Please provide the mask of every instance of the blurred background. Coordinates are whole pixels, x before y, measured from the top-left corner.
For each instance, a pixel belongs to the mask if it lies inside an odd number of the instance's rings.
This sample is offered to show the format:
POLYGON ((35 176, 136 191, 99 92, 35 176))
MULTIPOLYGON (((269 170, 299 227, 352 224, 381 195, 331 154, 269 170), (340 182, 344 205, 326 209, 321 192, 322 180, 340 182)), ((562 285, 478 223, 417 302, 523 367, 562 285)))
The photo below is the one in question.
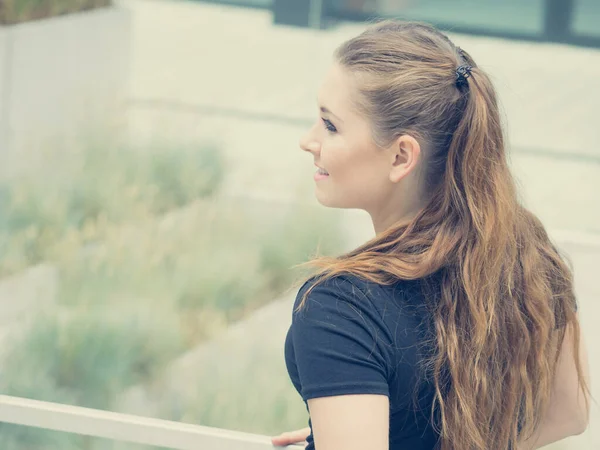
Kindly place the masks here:
MULTIPOLYGON (((317 116, 315 94, 335 48, 377 16, 428 21, 441 27, 491 75, 500 96, 510 148, 510 158, 525 204, 535 212, 573 263, 584 333, 588 344, 593 378, 600 376, 600 354, 593 345, 599 338, 600 290, 595 278, 600 261, 600 0, 121 0, 1 0, 0 9, 0 393, 269 435, 307 426, 307 411, 288 379, 282 354, 295 291, 293 284, 303 274, 292 267, 318 252, 333 255, 350 249, 373 236, 369 218, 359 211, 326 211, 313 200, 312 159, 298 150, 298 138, 317 116)), ((8 450, 139 449, 143 447, 0 423, 0 448, 8 450)), ((600 414, 595 404, 590 429, 583 435, 552 446, 552 450, 600 450, 600 414)))

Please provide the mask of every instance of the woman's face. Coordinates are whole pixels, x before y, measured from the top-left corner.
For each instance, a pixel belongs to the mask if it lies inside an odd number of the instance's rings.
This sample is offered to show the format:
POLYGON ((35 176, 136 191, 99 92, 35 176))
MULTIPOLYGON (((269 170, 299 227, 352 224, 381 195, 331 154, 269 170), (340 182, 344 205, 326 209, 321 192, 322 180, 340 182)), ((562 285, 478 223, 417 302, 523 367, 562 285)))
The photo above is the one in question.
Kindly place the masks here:
POLYGON ((375 144, 372 137, 371 124, 358 111, 354 103, 358 99, 359 93, 356 82, 348 71, 338 64, 333 64, 327 74, 318 93, 319 118, 303 137, 300 142, 300 147, 312 155, 316 166, 326 171, 325 175, 320 174, 318 169, 314 176, 316 185, 316 196, 319 202, 325 206, 339 208, 356 208, 372 212, 378 209, 389 195, 394 184, 390 180, 390 154, 375 144))

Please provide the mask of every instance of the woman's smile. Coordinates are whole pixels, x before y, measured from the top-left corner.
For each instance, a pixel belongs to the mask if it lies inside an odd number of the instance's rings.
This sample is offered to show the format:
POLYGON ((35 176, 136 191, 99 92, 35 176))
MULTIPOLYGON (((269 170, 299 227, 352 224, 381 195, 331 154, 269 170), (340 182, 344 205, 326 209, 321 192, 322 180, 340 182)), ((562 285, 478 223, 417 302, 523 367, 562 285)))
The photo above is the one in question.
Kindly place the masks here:
POLYGON ((314 176, 315 181, 323 180, 324 179, 328 177, 329 177, 329 173, 324 169, 320 167, 315 164, 315 165, 317 168, 317 170, 314 176))

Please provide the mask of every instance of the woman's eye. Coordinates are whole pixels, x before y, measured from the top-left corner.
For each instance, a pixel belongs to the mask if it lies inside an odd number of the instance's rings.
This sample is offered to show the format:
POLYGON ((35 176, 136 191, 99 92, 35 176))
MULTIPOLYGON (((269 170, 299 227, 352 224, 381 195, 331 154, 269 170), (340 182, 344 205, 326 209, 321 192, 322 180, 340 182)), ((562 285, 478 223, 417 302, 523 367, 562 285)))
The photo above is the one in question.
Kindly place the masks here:
POLYGON ((336 128, 329 120, 322 118, 323 124, 324 122, 325 127, 328 131, 333 133, 337 132, 337 130, 336 128))

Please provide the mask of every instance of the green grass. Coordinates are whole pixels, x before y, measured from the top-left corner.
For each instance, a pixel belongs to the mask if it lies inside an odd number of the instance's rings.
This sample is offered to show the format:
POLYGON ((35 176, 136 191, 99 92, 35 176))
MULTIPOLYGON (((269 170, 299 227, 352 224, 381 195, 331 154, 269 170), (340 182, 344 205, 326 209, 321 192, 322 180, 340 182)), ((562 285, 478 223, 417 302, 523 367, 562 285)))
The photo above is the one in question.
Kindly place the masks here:
MULTIPOLYGON (((12 342, 10 353, 5 361, 11 367, 0 374, 0 387, 3 394, 109 410, 113 398, 128 385, 147 380, 157 373, 180 347, 182 341, 176 319, 170 312, 128 306, 117 309, 98 307, 64 311, 56 311, 49 315, 38 316, 24 333, 12 342)), ((28 448, 66 450, 86 448, 87 439, 62 433, 53 433, 42 430, 5 424, 0 424, 0 448, 5 449, 23 450, 28 448)))
POLYGON ((0 25, 12 24, 36 20, 88 10, 110 6, 113 0, 3 0, 0 4, 0 25))
POLYGON ((4 370, 0 378, 3 392, 13 395, 22 395, 34 392, 38 400, 52 401, 61 400, 88 407, 106 409, 110 407, 112 398, 128 385, 148 380, 161 369, 167 360, 180 349, 182 341, 176 318, 172 312, 146 309, 139 305, 127 305, 118 309, 110 307, 81 308, 70 310, 61 310, 36 317, 29 329, 13 341, 8 359, 12 369, 4 370), (39 386, 47 388, 40 391, 39 386))
POLYGON ((206 143, 195 147, 165 147, 133 149, 114 144, 103 146, 97 144, 84 146, 73 154, 50 154, 46 156, 47 164, 54 169, 41 175, 37 172, 0 185, 0 276, 8 275, 56 255, 67 242, 77 240, 79 246, 102 239, 108 227, 128 222, 147 219, 181 207, 197 199, 208 197, 217 191, 224 177, 225 167, 221 150, 214 144, 206 143))
POLYGON ((206 200, 196 202, 169 217, 129 226, 107 228, 104 240, 82 255, 77 242, 64 246, 64 252, 59 259, 62 279, 60 301, 66 307, 86 305, 114 305, 117 309, 124 302, 144 303, 148 308, 167 307, 179 313, 186 341, 190 345, 203 341, 216 331, 269 301, 289 286, 300 274, 293 266, 310 258, 320 241, 326 242, 322 247, 327 254, 335 253, 340 247, 335 216, 313 213, 308 219, 303 210, 291 210, 280 213, 283 217, 274 223, 243 211, 237 202, 206 200))

